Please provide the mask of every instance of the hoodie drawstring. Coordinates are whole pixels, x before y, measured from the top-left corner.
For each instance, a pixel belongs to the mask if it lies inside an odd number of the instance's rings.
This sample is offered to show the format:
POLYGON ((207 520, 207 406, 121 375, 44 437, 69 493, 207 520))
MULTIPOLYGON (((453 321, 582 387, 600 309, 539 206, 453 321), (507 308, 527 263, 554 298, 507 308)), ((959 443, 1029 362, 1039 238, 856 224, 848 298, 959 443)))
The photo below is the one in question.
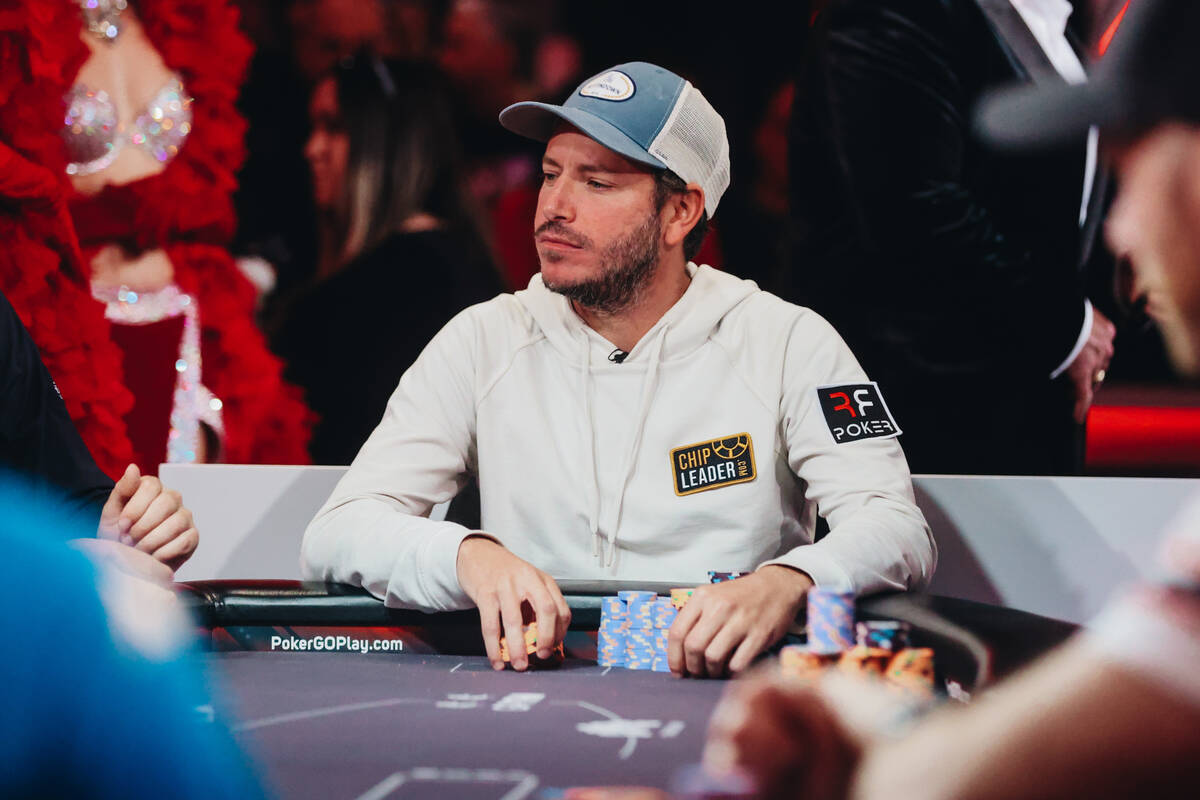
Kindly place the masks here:
MULTIPOLYGON (((622 479, 618 489, 611 525, 605 527, 610 533, 605 543, 603 566, 610 567, 614 565, 619 524, 625 496, 635 468, 649 410, 656 388, 664 342, 667 330, 665 325, 660 330, 651 348, 647 370, 643 383, 637 419, 637 424, 626 456, 622 479)), ((595 495, 599 496, 598 483, 595 495)))
POLYGON ((590 363, 591 349, 586 334, 582 338, 584 354, 581 376, 581 392, 584 404, 585 442, 587 450, 587 462, 591 468, 592 476, 588 488, 590 492, 588 499, 588 525, 593 541, 593 556, 599 560, 602 554, 602 539, 599 529, 599 517, 600 495, 598 470, 596 461, 595 428, 591 395, 591 386, 590 363))

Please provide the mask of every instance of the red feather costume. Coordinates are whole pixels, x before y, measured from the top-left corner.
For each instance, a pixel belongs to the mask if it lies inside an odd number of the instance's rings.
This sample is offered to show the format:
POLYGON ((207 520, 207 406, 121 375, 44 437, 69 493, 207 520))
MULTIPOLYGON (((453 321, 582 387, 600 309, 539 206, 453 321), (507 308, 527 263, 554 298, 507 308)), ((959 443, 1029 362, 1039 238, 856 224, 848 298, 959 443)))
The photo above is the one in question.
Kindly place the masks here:
POLYGON ((65 96, 89 53, 81 39, 79 6, 66 0, 0 0, 0 243, 0 287, 28 327, 67 404, 71 416, 102 469, 117 477, 133 456, 124 420, 134 401, 123 380, 121 351, 114 345, 103 304, 92 298, 87 265, 79 248, 119 240, 135 252, 162 247, 173 265, 176 284, 199 301, 204 383, 224 402, 224 460, 235 463, 305 463, 310 417, 297 389, 282 382, 280 361, 270 354, 253 322, 255 291, 237 268, 226 246, 236 225, 231 197, 244 153, 242 140, 245 124, 234 105, 252 47, 237 27, 237 12, 226 0, 145 0, 136 7, 146 33, 170 69, 179 73, 193 100, 194 123, 188 140, 161 173, 86 197, 75 192, 66 175, 67 156, 59 132, 63 124, 65 96))

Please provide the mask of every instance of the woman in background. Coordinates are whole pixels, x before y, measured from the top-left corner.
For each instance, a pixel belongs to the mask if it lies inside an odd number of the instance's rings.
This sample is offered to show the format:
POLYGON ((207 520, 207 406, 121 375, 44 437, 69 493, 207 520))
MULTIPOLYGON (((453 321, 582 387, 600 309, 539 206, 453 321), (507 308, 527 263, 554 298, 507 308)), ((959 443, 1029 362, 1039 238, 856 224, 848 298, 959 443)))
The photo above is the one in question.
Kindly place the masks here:
POLYGON ((315 86, 310 103, 312 133, 306 148, 321 226, 317 278, 286 308, 273 343, 287 364, 285 377, 304 388, 309 405, 320 417, 308 449, 315 464, 349 464, 382 416, 387 402, 401 376, 441 327, 465 307, 491 298, 504 290, 468 197, 442 77, 431 66, 359 55, 342 63, 315 86))
POLYGON ((243 155, 243 121, 233 106, 251 47, 237 27, 237 12, 231 0, 60 0, 16 0, 0 14, 0 211, 0 286, 31 333, 79 431, 96 461, 110 477, 119 477, 131 460, 152 475, 160 462, 296 463, 305 460, 308 415, 253 322, 255 292, 226 249, 235 224, 230 196, 243 155))

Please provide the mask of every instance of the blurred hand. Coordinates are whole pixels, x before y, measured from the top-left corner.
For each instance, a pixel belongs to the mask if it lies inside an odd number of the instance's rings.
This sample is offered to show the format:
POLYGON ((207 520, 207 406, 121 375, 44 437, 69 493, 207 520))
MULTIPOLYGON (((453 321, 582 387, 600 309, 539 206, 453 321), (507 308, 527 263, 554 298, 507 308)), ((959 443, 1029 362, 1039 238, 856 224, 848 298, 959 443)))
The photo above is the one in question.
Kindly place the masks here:
POLYGON ((736 774, 750 781, 759 800, 779 800, 798 798, 809 800, 831 800, 845 797, 852 774, 859 760, 862 746, 844 727, 824 700, 811 687, 799 685, 775 672, 765 670, 732 682, 712 715, 703 758, 705 771, 713 775, 736 774))
POLYGON ((1073 386, 1075 395, 1074 418, 1080 425, 1084 422, 1100 383, 1096 378, 1102 371, 1107 370, 1114 352, 1115 326, 1097 309, 1093 309, 1092 327, 1084 347, 1067 368, 1066 373, 1073 386))
POLYGON ((504 669, 504 663, 500 656, 500 635, 507 637, 512 666, 518 670, 526 670, 528 663, 522 628, 525 603, 532 610, 538 629, 538 657, 548 658, 565 637, 572 614, 556 583, 549 575, 514 555, 494 540, 480 535, 466 538, 460 545, 457 558, 457 573, 460 585, 479 609, 483 637, 489 659, 494 669, 504 669))
POLYGON ((613 787, 576 787, 567 789, 563 796, 565 800, 671 800, 671 795, 659 789, 648 787, 624 786, 613 787))
POLYGON ((806 574, 786 567, 771 565, 738 579, 697 587, 671 627, 668 642, 668 659, 671 670, 678 675, 704 677, 720 677, 728 671, 737 674, 748 668, 756 656, 783 636, 793 622, 813 582, 806 574))
POLYGON ((81 539, 72 540, 71 544, 98 564, 109 566, 123 573, 164 586, 170 586, 174 578, 174 571, 167 565, 157 560, 148 554, 115 541, 106 539, 81 539))
POLYGON ((183 506, 181 496, 177 491, 165 489, 157 477, 141 475, 136 465, 130 464, 114 488, 102 510, 97 536, 104 540, 117 541, 150 555, 166 566, 173 572, 188 559, 198 546, 199 536, 190 511, 183 506))

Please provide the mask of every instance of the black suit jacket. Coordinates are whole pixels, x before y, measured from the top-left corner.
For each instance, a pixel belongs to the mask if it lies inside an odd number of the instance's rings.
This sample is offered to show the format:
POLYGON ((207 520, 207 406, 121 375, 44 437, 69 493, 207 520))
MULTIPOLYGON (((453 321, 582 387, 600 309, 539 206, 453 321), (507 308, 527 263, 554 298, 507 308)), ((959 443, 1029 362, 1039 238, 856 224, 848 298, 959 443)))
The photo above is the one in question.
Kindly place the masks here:
POLYGON ((831 319, 880 386, 906 434, 902 440, 914 472, 1067 473, 1077 470, 1079 453, 1069 384, 1047 377, 1071 351, 1084 321, 1084 244, 1093 230, 1081 231, 1078 223, 1086 156, 1085 138, 1060 149, 1031 155, 996 152, 973 135, 973 111, 986 90, 1018 81, 1062 81, 1030 31, 1007 0, 832 0, 812 31, 807 60, 798 78, 791 151, 796 257, 793 275, 795 298, 831 319))

